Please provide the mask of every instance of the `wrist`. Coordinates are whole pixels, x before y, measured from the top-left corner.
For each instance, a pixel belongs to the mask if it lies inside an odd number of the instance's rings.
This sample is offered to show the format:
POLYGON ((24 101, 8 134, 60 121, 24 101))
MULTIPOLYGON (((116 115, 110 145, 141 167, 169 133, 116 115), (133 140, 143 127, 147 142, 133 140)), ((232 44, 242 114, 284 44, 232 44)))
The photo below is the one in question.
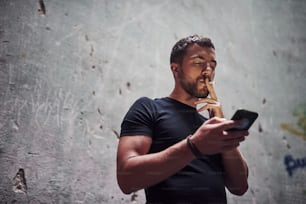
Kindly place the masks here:
POLYGON ((192 143, 191 136, 193 135, 189 135, 187 138, 187 145, 193 154, 197 159, 199 159, 203 157, 203 155, 193 142, 192 143))
POLYGON ((238 149, 236 148, 233 149, 228 151, 226 151, 221 153, 221 154, 224 160, 225 159, 234 159, 238 156, 236 155, 240 155, 240 153, 238 149))

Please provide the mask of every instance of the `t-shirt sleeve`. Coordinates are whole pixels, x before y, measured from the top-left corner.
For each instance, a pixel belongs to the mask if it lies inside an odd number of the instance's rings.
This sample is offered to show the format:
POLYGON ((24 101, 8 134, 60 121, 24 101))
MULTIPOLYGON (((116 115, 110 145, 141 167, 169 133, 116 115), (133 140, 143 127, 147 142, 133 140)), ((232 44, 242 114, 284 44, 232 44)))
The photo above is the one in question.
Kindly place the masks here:
POLYGON ((153 129, 154 125, 154 116, 156 112, 155 110, 154 101, 146 97, 143 97, 139 99, 134 103, 126 114, 121 124, 121 131, 120 136, 126 136, 139 135, 152 136, 153 129))

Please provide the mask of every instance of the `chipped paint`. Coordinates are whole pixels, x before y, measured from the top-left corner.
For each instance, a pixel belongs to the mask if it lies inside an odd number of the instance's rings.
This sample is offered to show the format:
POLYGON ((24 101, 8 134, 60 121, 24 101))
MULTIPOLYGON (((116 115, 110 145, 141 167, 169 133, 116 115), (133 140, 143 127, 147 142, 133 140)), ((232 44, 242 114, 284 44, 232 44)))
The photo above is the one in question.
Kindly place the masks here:
POLYGON ((39 9, 38 10, 39 14, 43 16, 46 15, 46 10, 45 5, 43 0, 40 0, 38 1, 39 5, 39 9))
POLYGON ((281 123, 280 127, 288 132, 293 135, 301 138, 305 140, 306 140, 306 103, 300 105, 295 108, 292 114, 296 119, 296 122, 294 123, 281 123))

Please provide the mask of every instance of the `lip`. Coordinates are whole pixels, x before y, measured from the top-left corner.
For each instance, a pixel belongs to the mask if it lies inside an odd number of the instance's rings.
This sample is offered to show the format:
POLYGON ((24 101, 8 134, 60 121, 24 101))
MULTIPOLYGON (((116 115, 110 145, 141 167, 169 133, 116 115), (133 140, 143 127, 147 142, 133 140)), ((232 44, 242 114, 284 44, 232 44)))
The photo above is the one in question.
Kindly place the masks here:
POLYGON ((202 79, 198 81, 199 83, 200 84, 206 87, 206 85, 205 80, 202 80, 202 79))
POLYGON ((205 80, 200 79, 198 82, 198 85, 202 88, 206 90, 207 88, 207 84, 206 86, 205 80))
MULTIPOLYGON (((205 84, 208 83, 208 84, 212 85, 216 82, 215 81, 210 79, 209 77, 205 77, 203 80, 205 84), (208 82, 205 81, 208 80, 208 82)), ((201 80, 202 80, 202 79, 201 78, 201 80)))
POLYGON ((200 79, 199 82, 204 83, 205 83, 205 80, 204 79, 200 79))

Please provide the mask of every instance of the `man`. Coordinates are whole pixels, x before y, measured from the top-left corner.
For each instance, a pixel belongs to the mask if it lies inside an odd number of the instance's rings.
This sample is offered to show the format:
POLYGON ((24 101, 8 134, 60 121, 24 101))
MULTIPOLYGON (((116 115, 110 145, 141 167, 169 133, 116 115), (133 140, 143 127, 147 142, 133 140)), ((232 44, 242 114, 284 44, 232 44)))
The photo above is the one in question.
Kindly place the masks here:
POLYGON ((232 193, 236 195, 243 195, 248 190, 248 166, 237 148, 247 135, 249 131, 227 131, 228 129, 240 125, 240 121, 227 120, 223 118, 220 103, 216 101, 216 97, 208 98, 209 92, 212 88, 211 84, 214 77, 217 64, 214 45, 210 39, 201 37, 196 34, 179 40, 173 47, 170 59, 170 65, 175 81, 174 89, 168 97, 151 100, 145 97, 138 99, 132 106, 126 115, 122 123, 117 155, 117 178, 119 186, 123 192, 127 194, 141 189, 145 189, 147 203, 164 203, 168 204, 175 203, 226 203, 225 186, 232 193), (207 103, 201 110, 207 109, 212 117, 208 120, 198 112, 196 105, 203 102, 207 103))

